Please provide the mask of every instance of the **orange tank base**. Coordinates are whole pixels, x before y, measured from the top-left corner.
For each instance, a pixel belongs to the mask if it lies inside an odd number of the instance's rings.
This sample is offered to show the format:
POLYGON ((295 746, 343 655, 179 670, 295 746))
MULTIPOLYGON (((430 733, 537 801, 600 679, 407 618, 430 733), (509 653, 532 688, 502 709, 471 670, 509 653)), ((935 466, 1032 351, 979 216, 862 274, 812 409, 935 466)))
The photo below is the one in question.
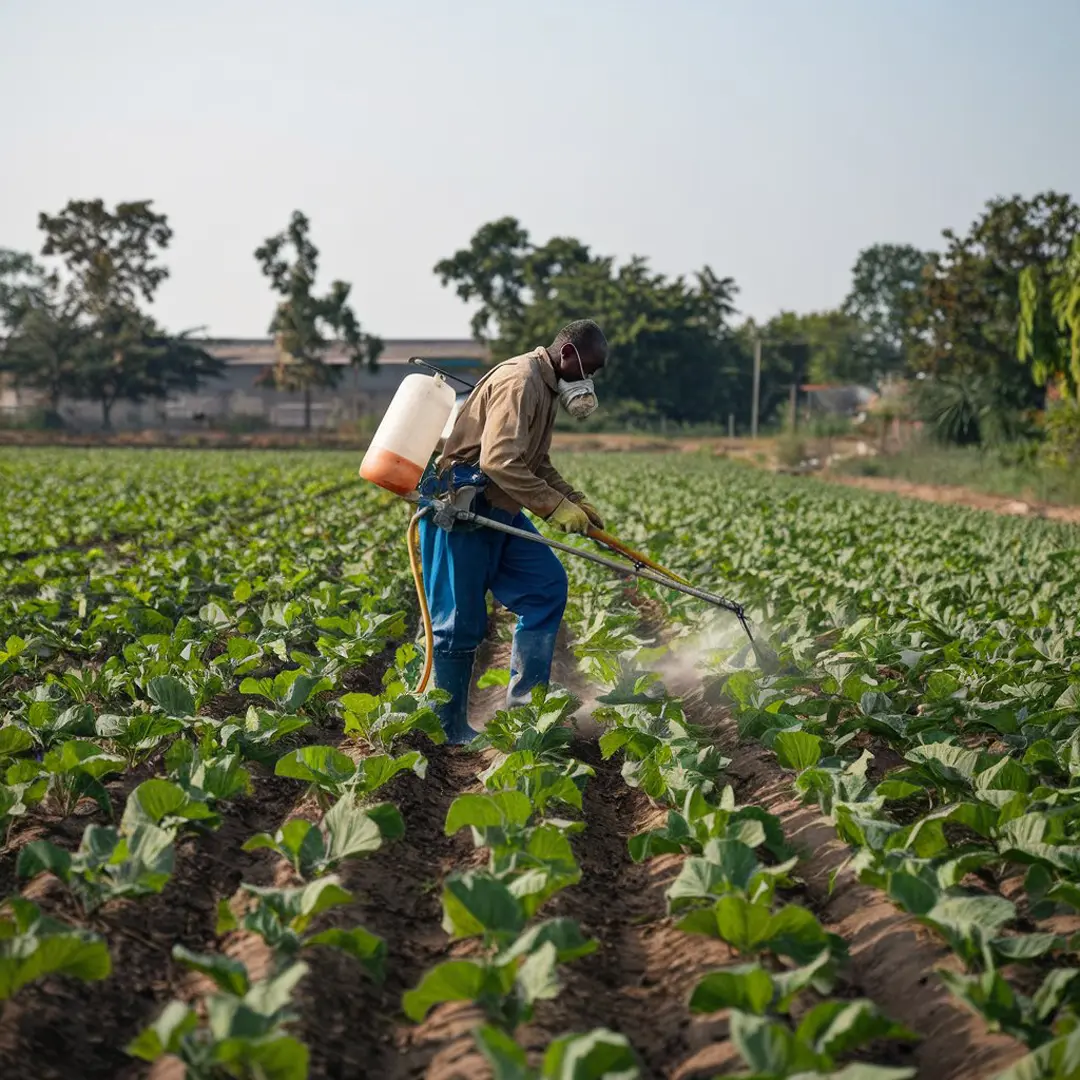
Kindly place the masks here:
POLYGON ((371 446, 366 453, 359 471, 361 477, 399 496, 405 496, 415 490, 423 474, 423 467, 387 450, 371 446))

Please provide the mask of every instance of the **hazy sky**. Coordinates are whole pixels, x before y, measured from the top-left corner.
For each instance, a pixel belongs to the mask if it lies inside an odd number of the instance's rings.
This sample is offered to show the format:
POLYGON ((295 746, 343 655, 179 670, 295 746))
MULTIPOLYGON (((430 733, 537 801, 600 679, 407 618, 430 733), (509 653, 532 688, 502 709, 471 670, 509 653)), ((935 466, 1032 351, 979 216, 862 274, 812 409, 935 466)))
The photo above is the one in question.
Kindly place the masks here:
POLYGON ((38 250, 37 211, 58 211, 69 198, 153 199, 176 231, 155 313, 173 330, 205 325, 213 335, 262 335, 274 304, 251 252, 299 207, 310 217, 325 276, 350 280, 361 323, 383 337, 467 335, 469 310, 431 274, 435 261, 465 245, 478 225, 504 214, 516 215, 539 243, 556 234, 577 236, 603 254, 647 256, 664 273, 690 272, 706 263, 739 282, 741 310, 756 316, 836 305, 846 292, 851 264, 860 248, 881 240, 935 246, 944 227, 966 228, 989 196, 1054 189, 1080 197, 1080 138, 1076 134, 1080 0, 441 0, 94 0, 0 0, 0 246, 38 250))

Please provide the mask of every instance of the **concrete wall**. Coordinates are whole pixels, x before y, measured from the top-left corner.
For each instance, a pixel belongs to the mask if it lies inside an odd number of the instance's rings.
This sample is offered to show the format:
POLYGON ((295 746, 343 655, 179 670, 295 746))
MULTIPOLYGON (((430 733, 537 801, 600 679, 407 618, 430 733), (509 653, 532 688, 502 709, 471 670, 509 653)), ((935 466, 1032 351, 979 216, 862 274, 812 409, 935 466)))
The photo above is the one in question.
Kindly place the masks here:
MULTIPOLYGON (((273 368, 277 355, 270 339, 209 339, 199 344, 227 362, 224 377, 207 381, 196 393, 178 393, 163 401, 153 400, 138 404, 119 400, 112 409, 112 427, 119 429, 233 427, 302 428, 304 421, 304 396, 258 385, 258 379, 273 368)), ((410 356, 420 356, 471 381, 478 377, 487 363, 487 349, 470 340, 389 340, 374 372, 350 365, 339 351, 331 350, 327 362, 344 368, 338 388, 312 392, 312 427, 327 429, 364 420, 376 424, 404 377, 423 370, 407 363, 410 356)), ((66 424, 77 430, 100 428, 102 420, 101 404, 64 398, 60 410, 66 424)), ((39 395, 9 387, 0 389, 0 419, 15 420, 40 406, 39 395)))

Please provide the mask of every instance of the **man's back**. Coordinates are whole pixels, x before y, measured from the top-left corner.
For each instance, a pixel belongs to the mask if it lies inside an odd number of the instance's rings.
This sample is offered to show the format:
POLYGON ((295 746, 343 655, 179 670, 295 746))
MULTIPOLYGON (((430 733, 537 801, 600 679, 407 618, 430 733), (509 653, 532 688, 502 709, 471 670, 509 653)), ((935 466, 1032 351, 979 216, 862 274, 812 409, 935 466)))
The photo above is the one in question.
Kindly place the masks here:
POLYGON ((487 493, 491 504, 515 513, 523 506, 545 517, 565 495, 544 478, 558 403, 558 380, 546 350, 542 347, 502 362, 485 375, 461 408, 438 462, 439 472, 459 463, 478 464, 492 481, 487 493))

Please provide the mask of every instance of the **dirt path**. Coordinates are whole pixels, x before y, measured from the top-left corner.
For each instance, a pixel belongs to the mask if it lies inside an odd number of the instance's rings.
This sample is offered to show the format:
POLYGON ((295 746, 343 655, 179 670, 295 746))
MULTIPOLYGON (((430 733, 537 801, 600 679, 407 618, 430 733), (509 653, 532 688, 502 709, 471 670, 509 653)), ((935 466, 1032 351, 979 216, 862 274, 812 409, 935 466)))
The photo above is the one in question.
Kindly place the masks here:
POLYGON ((824 482, 942 504, 954 505, 1006 515, 1033 517, 1080 525, 1080 507, 1061 506, 1027 501, 1008 497, 991 495, 960 486, 921 484, 895 478, 855 476, 827 472, 813 475, 824 482))

